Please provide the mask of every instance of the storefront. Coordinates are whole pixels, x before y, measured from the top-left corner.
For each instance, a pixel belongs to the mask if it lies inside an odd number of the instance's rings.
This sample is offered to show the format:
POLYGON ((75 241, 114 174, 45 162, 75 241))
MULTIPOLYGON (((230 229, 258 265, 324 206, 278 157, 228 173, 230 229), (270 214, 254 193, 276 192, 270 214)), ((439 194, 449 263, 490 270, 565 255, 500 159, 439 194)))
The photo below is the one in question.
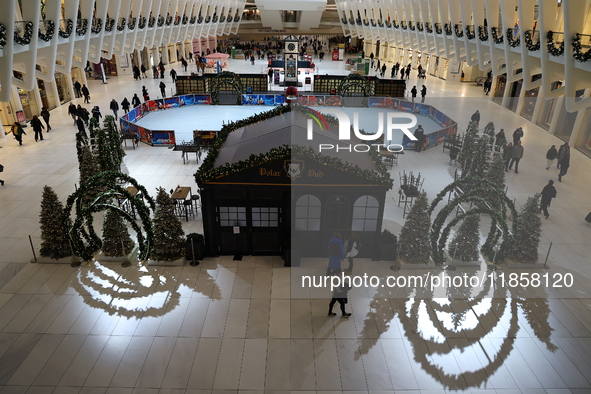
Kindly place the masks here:
POLYGON ((507 101, 507 108, 514 112, 516 112, 517 107, 519 100, 520 97, 523 80, 519 80, 514 82, 510 84, 510 89, 507 101))
POLYGON ((379 242, 386 194, 390 177, 385 169, 383 173, 378 171, 369 153, 353 152, 332 152, 317 156, 318 144, 333 142, 337 130, 314 130, 312 142, 306 139, 306 114, 293 111, 280 114, 290 108, 285 107, 259 115, 265 120, 257 120, 232 132, 219 150, 210 153, 211 164, 205 163, 196 175, 202 198, 203 225, 208 255, 279 255, 288 247, 298 250, 301 256, 326 257, 326 244, 335 231, 345 233, 351 229, 357 232, 368 252, 378 249, 375 242, 379 242), (295 146, 312 148, 312 152, 295 146), (222 166, 224 171, 218 174, 222 166))
POLYGON ((575 143, 575 147, 588 156, 591 157, 591 108, 587 108, 584 117, 580 132, 576 142, 575 143))
POLYGON ((506 74, 502 74, 502 75, 497 76, 495 85, 494 87, 492 97, 493 95, 493 102, 500 104, 502 103, 506 86, 507 80, 506 74))
POLYGON ((59 100, 61 104, 71 101, 72 99, 70 92, 71 90, 69 84, 68 86, 69 81, 69 77, 65 74, 58 72, 54 73, 55 78, 55 82, 59 100))
MULTIPOLYGON (((539 114, 536 120, 536 124, 546 130, 549 130, 551 125, 557 101, 557 98, 552 98, 548 100, 543 99, 545 100, 539 105, 543 106, 540 109, 539 114)), ((557 89, 562 86, 562 81, 556 81, 552 83, 551 90, 557 89)))
MULTIPOLYGON (((562 104, 558 114, 557 115, 559 116, 554 134, 561 139, 568 142, 573 132, 573 128, 575 124, 578 112, 570 112, 566 111, 565 104, 565 100, 562 100, 562 104)), ((576 91, 575 101, 577 101, 584 95, 585 89, 580 90, 576 91)))
MULTIPOLYGON (((118 75, 117 68, 116 56, 113 54, 110 58, 102 57, 101 59, 103 66, 105 75, 110 76, 114 76, 118 75)), ((105 51, 103 54, 106 55, 105 51)))

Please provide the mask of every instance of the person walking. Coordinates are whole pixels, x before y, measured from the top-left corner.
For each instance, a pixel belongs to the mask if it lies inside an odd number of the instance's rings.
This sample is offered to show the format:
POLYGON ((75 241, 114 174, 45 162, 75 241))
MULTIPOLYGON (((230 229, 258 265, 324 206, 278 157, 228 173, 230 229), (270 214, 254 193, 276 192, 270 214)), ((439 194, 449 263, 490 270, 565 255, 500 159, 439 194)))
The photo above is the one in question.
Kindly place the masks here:
POLYGON ((251 65, 254 65, 255 63, 255 59, 254 55, 251 55, 250 57, 251 65))
POLYGON ((185 70, 185 72, 187 72, 188 62, 183 58, 181 58, 181 63, 185 70))
POLYGON ((50 118, 50 114, 46 107, 42 107, 42 111, 40 113, 41 116, 44 120, 47 126, 47 131, 49 132, 51 129, 50 122, 49 124, 50 118))
POLYGON ((502 129, 496 134, 495 139, 495 145, 501 146, 505 144, 506 142, 506 137, 504 131, 504 129, 502 129))
POLYGON ((407 66, 406 71, 406 79, 409 79, 410 78, 411 64, 410 62, 407 66))
POLYGON ((100 117, 101 119, 102 117, 102 115, 98 106, 94 106, 94 107, 91 112, 92 112, 92 115, 98 122, 100 117))
POLYGON ((154 79, 158 79, 158 69, 155 65, 152 67, 153 77, 154 79))
POLYGON ((414 102, 417 95, 417 89, 415 84, 411 90, 412 102, 414 102))
POLYGON ((132 72, 135 80, 137 81, 138 79, 141 80, 141 76, 139 67, 136 65, 135 64, 132 68, 132 72))
POLYGON ((121 107, 124 111, 126 115, 129 111, 130 107, 130 103, 126 97, 125 97, 123 101, 121 103, 121 107))
POLYGON ((350 273, 352 272, 354 264, 354 260, 353 259, 357 256, 359 247, 358 239, 356 233, 350 230, 348 237, 346 251, 346 258, 348 259, 349 265, 346 271, 350 273))
POLYGON ((170 73, 171 79, 172 77, 172 82, 175 83, 176 81, 177 76, 177 72, 173 69, 171 69, 170 73))
POLYGON ((503 155, 505 162, 505 170, 507 173, 509 165, 512 157, 513 144, 514 143, 510 142, 505 146, 504 150, 503 155))
POLYGON ((141 73, 144 78, 147 78, 146 73, 147 69, 145 65, 143 63, 141 66, 141 73))
POLYGON ((567 153, 570 157, 570 147, 567 141, 562 145, 561 145, 558 151, 557 160, 558 158, 557 164, 557 168, 560 168, 560 164, 565 155, 567 155, 567 153))
POLYGON ((422 125, 418 125, 416 131, 415 129, 414 136, 418 139, 415 143, 415 151, 420 153, 423 147, 425 139, 424 129, 423 129, 422 125))
POLYGON ((160 78, 163 79, 164 79, 164 76, 165 68, 162 62, 160 62, 160 66, 159 68, 160 74, 160 78))
POLYGON ((119 105, 115 99, 112 99, 110 103, 110 108, 114 114, 114 115, 117 121, 118 118, 118 115, 119 105))
POLYGON ((332 318, 337 314, 332 312, 334 306, 337 301, 339 304, 343 319, 344 318, 349 318, 352 314, 346 312, 345 305, 348 301, 348 292, 351 288, 350 284, 341 283, 341 285, 334 290, 332 298, 329 304, 329 308, 327 316, 332 318))
POLYGON ((554 186, 553 187, 554 182, 553 180, 549 180, 548 184, 544 187, 541 193, 540 212, 543 212, 546 219, 548 219, 549 215, 547 208, 549 207, 552 199, 556 197, 557 192, 554 186))
POLYGON ((75 104, 71 102, 71 103, 68 108, 68 113, 73 119, 74 125, 76 125, 77 109, 75 104))
POLYGON ((161 92, 162 98, 165 98, 166 96, 165 92, 166 88, 166 86, 164 82, 162 80, 159 85, 160 90, 161 92))
POLYGON ((86 138, 87 137, 85 129, 85 124, 83 118, 80 116, 78 116, 78 118, 76 122, 78 130, 78 132, 83 134, 86 138))
POLYGON ((550 149, 547 152, 546 157, 547 161, 547 165, 546 169, 548 170, 550 167, 554 162, 558 156, 558 153, 555 146, 556 145, 552 145, 550 149))
POLYGON ((384 77, 385 75, 385 74, 387 67, 385 63, 382 65, 381 72, 381 77, 384 77))
POLYGON ((150 99, 149 96, 148 92, 145 86, 142 86, 142 93, 144 100, 144 102, 146 102, 150 99))
POLYGON ((511 170, 514 163, 515 163, 515 173, 518 174, 518 168, 519 162, 523 156, 524 152, 524 149, 522 145, 521 141, 518 141, 517 145, 514 145, 512 150, 512 154, 511 161, 509 164, 509 170, 511 170))
POLYGON ((560 171, 558 176, 558 180, 562 183, 562 179, 567 173, 568 169, 570 166, 570 150, 566 153, 565 153, 560 161, 560 171))
POLYGON ((85 86, 87 85, 83 84, 81 90, 81 91, 84 96, 84 103, 90 103, 90 96, 89 89, 85 86))
POLYGON ((421 94, 422 100, 421 98, 421 103, 423 103, 425 102, 425 98, 427 93, 427 89, 425 85, 423 84, 422 88, 421 89, 421 94))
POLYGON ((518 143, 524 135, 524 133, 522 127, 519 127, 514 131, 513 136, 513 142, 514 146, 518 144, 518 143))
POLYGON ((36 143, 39 139, 44 141, 42 131, 44 127, 42 123, 36 115, 35 115, 30 122, 31 125, 35 133, 35 139, 36 143))
POLYGON ((478 123, 480 122, 480 115, 479 110, 475 110, 477 111, 471 116, 471 121, 478 123))
POLYGON ((76 98, 78 98, 82 97, 81 89, 81 85, 80 82, 76 81, 74 84, 74 88, 76 96, 76 98))
MULTIPOLYGON (((19 145, 22 145, 22 134, 26 135, 22 127, 19 122, 14 122, 11 128, 11 131, 14 137, 19 143, 19 145)), ((9 133, 4 133, 7 134, 9 133)))
POLYGON ((132 104, 134 108, 138 107, 140 104, 141 103, 139 98, 137 94, 138 93, 134 93, 134 96, 132 98, 132 104))
POLYGON ((341 268, 341 263, 345 256, 345 253, 343 241, 340 232, 335 232, 329 241, 327 248, 328 253, 329 257, 329 264, 327 272, 329 275, 335 273, 340 272, 341 268))
POLYGON ((391 70, 390 77, 391 78, 393 79, 395 75, 395 65, 393 65, 391 70))
MULTIPOLYGON (((4 167, 1 163, 0 165, 0 172, 3 172, 4 168, 4 167)), ((3 187, 4 186, 4 182, 5 184, 4 180, 1 180, 0 178, 0 183, 3 187)))

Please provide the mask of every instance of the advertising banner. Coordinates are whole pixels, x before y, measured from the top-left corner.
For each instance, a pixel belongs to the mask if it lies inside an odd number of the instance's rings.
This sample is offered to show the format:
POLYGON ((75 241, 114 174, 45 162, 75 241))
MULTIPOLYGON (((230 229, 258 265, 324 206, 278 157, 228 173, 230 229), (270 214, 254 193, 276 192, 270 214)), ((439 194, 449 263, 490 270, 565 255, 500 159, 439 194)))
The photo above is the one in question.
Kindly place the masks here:
POLYGON ((340 106, 341 104, 341 97, 339 96, 326 96, 325 98, 324 105, 327 106, 340 106))
POLYGON ((275 105, 281 105, 285 103, 285 97, 281 95, 275 95, 275 105))
POLYGON ((208 95, 194 95, 194 104, 198 105, 205 104, 211 104, 211 97, 208 95))
POLYGON ((385 101, 383 97, 370 97, 368 101, 368 107, 374 107, 383 108, 385 105, 385 101))
POLYGON ((174 131, 158 130, 154 130, 150 133, 152 133, 152 145, 173 145, 176 143, 175 140, 175 136, 174 131))
POLYGON ((259 99, 258 95, 254 94, 244 94, 246 95, 242 95, 242 104, 245 105, 258 105, 258 99, 259 99))
POLYGON ((178 97, 172 97, 164 99, 164 106, 166 109, 179 107, 180 104, 179 99, 178 97))

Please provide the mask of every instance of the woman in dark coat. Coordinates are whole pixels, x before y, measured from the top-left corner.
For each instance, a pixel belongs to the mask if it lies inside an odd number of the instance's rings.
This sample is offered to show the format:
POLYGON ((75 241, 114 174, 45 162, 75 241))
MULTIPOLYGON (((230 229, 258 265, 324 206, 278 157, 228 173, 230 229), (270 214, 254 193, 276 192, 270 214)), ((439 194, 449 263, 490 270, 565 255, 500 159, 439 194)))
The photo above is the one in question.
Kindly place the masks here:
POLYGON ((559 163, 560 165, 560 170, 558 178, 559 181, 562 182, 562 177, 567 174, 568 169, 570 165, 570 152, 567 153, 569 154, 565 154, 562 158, 559 163))
POLYGON ((121 102, 121 106, 125 113, 128 113, 130 108, 130 102, 126 99, 128 98, 123 98, 125 99, 121 102))
POLYGON ((35 132, 35 140, 37 143, 38 139, 43 140, 42 128, 43 129, 45 128, 39 118, 35 115, 30 122, 32 127, 35 132))
POLYGON ((148 92, 145 86, 142 87, 142 91, 143 97, 145 102, 149 100, 150 99, 148 93, 148 92))

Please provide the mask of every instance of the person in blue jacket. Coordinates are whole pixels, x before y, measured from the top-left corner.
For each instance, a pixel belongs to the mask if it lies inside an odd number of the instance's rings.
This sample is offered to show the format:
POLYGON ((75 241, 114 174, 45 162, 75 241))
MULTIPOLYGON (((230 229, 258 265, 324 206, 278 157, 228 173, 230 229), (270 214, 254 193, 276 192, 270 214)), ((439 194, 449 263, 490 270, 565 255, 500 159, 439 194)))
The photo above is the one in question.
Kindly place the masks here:
POLYGON ((329 260, 328 273, 340 273, 341 269, 341 263, 345 256, 345 251, 343 241, 340 232, 335 232, 329 241, 327 247, 327 251, 329 256, 329 260))

